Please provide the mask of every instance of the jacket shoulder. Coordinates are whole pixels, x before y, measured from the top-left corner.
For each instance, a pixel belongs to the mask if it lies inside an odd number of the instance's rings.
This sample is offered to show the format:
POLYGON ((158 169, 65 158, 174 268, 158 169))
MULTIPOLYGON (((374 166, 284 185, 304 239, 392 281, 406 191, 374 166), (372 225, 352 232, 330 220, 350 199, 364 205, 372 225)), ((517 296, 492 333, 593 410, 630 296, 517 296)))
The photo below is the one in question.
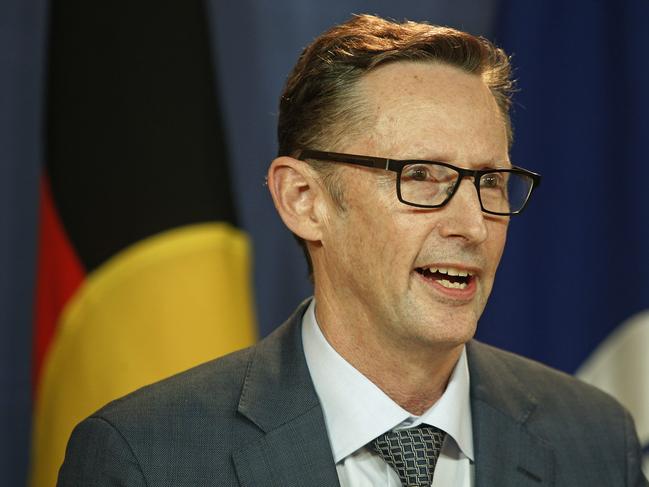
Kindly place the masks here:
POLYGON ((204 363, 160 381, 143 387, 109 403, 91 416, 110 420, 126 420, 131 416, 140 416, 143 411, 162 413, 178 413, 182 411, 193 411, 196 415, 209 411, 213 414, 219 411, 226 412, 236 409, 247 369, 254 347, 250 347, 204 363))
POLYGON ((608 394, 597 388, 584 382, 573 376, 536 361, 474 340, 470 344, 470 356, 481 365, 478 375, 493 379, 498 378, 504 380, 513 378, 515 386, 522 388, 531 399, 546 407, 553 406, 571 408, 580 404, 590 404, 605 408, 611 408, 619 412, 622 408, 618 401, 608 394))
POLYGON ((203 364, 156 383, 146 386, 108 404, 77 425, 69 441, 65 460, 59 475, 59 485, 115 485, 107 480, 120 479, 124 485, 213 485, 236 485, 234 472, 230 457, 232 451, 260 437, 261 433, 257 427, 237 412, 238 402, 253 348, 249 348, 203 364))
POLYGON ((606 440, 617 444, 622 452, 630 438, 636 442, 632 419, 627 410, 614 398, 605 392, 570 375, 533 360, 478 342, 473 340, 468 347, 469 365, 471 373, 471 390, 472 398, 526 426, 529 430, 551 443, 564 444, 569 438, 582 440, 579 448, 606 440))
POLYGON ((491 432, 491 441, 503 434, 502 428, 504 423, 514 430, 529 433, 535 440, 535 444, 555 459, 554 474, 557 485, 622 485, 621 480, 627 478, 625 485, 647 485, 640 471, 640 449, 632 418, 626 409, 610 395, 567 374, 537 362, 472 340, 467 346, 471 385, 472 404, 481 421, 492 420, 500 429, 491 432))

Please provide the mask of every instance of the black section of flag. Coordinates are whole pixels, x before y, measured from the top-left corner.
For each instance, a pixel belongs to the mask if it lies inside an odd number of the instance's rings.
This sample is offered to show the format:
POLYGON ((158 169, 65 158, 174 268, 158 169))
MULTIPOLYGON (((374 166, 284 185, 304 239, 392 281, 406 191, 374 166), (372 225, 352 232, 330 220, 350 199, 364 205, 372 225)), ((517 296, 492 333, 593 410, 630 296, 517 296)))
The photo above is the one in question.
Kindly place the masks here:
POLYGON ((214 220, 235 222, 212 67, 207 20, 203 2, 197 0, 175 1, 140 0, 136 1, 92 2, 81 0, 52 0, 51 7, 50 77, 48 87, 47 164, 55 201, 72 242, 88 271, 94 269, 116 252, 145 237, 179 225, 214 220))

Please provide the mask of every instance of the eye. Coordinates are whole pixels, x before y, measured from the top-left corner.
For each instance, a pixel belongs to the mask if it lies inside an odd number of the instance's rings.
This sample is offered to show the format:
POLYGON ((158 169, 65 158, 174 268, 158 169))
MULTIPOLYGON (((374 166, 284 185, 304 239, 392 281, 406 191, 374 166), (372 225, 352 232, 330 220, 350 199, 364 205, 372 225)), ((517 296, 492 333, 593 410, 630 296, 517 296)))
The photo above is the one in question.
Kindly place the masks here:
POLYGON ((405 173, 405 177, 409 180, 416 181, 426 181, 430 179, 431 175, 429 170, 430 169, 423 165, 414 165, 409 167, 405 173))
POLYGON ((491 189, 491 188, 495 189, 503 187, 505 180, 503 173, 487 173, 482 176, 480 180, 480 187, 487 189, 491 189))

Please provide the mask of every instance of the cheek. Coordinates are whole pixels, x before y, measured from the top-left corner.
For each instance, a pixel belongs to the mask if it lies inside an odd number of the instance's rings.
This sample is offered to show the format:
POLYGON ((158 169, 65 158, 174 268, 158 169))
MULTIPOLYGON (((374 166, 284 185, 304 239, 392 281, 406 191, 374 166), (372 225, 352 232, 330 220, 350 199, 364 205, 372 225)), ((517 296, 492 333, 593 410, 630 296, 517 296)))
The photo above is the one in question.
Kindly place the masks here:
POLYGON ((350 247, 345 253, 354 260, 347 259, 348 264, 352 264, 356 267, 364 267, 374 286, 382 287, 387 283, 397 286, 400 279, 407 279, 414 258, 421 247, 424 230, 418 219, 404 211, 397 199, 393 180, 380 180, 357 187, 353 193, 346 191, 346 203, 347 209, 343 218, 345 244, 350 247))
POLYGON ((346 223, 345 235, 348 246, 353 247, 353 252, 357 261, 367 268, 367 273, 377 279, 391 282, 398 278, 399 268, 408 268, 408 263, 404 261, 408 258, 409 250, 409 240, 412 231, 403 225, 388 212, 378 208, 376 212, 355 212, 346 223))
POLYGON ((410 284, 410 277, 414 263, 424 247, 425 243, 431 232, 430 219, 419 219, 418 215, 402 214, 394 210, 390 217, 382 220, 380 232, 375 233, 376 239, 383 238, 383 243, 379 254, 384 263, 384 271, 388 273, 387 278, 393 282, 396 288, 400 289, 410 284))

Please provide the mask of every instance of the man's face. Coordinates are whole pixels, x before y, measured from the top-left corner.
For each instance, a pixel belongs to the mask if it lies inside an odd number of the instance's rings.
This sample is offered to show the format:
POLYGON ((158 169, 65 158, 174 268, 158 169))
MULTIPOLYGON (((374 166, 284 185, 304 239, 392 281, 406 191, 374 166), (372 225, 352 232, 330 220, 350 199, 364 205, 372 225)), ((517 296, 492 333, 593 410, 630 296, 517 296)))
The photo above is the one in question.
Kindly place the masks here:
MULTIPOLYGON (((369 338, 393 346, 458 346, 472 337, 493 285, 495 273, 505 244, 508 219, 482 213, 473 180, 465 179, 451 201, 441 209, 424 209, 403 205, 396 197, 395 173, 341 164, 339 169, 344 191, 344 212, 331 203, 315 271, 316 297, 326 301, 335 314, 369 338), (450 274, 469 274, 466 285, 449 284, 462 278, 444 276, 450 274)), ((403 159, 435 160, 475 169, 509 166, 507 137, 504 122, 491 93, 479 77, 448 66, 430 63, 398 62, 381 67, 369 73, 359 84, 360 93, 367 101, 374 122, 363 135, 333 150, 347 153, 403 159)))

